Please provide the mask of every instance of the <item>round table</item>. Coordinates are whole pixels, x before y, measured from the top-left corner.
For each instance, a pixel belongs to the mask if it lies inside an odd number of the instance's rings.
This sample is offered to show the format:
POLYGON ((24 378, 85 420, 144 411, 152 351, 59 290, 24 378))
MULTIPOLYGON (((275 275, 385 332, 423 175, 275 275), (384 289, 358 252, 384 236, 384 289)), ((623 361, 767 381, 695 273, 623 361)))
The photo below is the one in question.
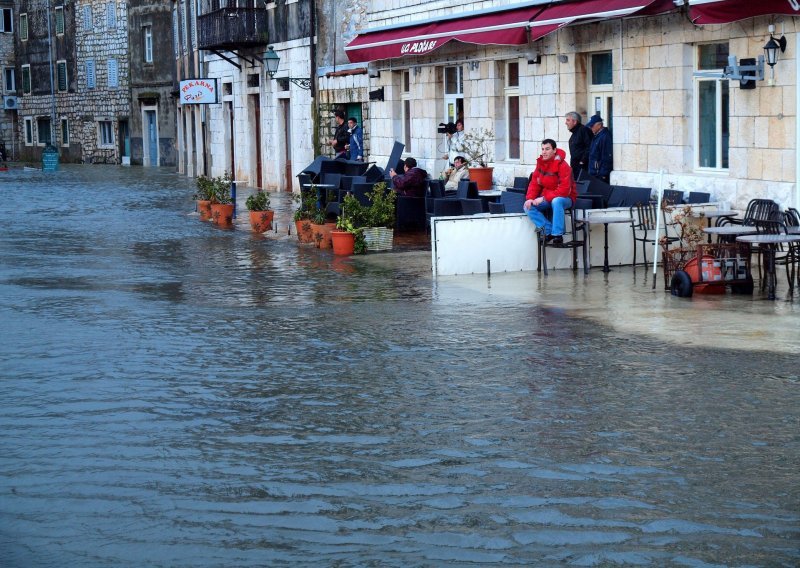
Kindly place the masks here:
POLYGON ((590 213, 587 220, 591 224, 598 224, 602 223, 604 226, 604 259, 603 272, 607 273, 611 271, 609 266, 608 251, 608 225, 612 223, 630 223, 633 221, 632 217, 616 216, 602 216, 593 218, 590 213))
POLYGON ((702 230, 709 235, 717 235, 721 241, 728 242, 734 242, 736 236, 756 234, 759 232, 755 226, 733 225, 725 225, 727 226, 707 227, 702 230))
MULTIPOLYGON (((752 244, 757 244, 764 252, 767 265, 766 270, 768 297, 771 300, 775 300, 776 275, 775 272, 775 252, 778 245, 783 244, 800 242, 800 234, 758 234, 754 235, 742 235, 735 238, 739 242, 744 242, 752 244)), ((793 291, 793 284, 790 280, 790 295, 793 291)))
MULTIPOLYGON (((727 210, 717 209, 715 210, 693 210, 690 216, 694 218, 699 218, 706 217, 708 220, 708 227, 711 227, 712 218, 727 217, 735 217, 739 215, 739 212, 734 210, 727 210)), ((708 235, 708 243, 711 243, 711 234, 708 235)))

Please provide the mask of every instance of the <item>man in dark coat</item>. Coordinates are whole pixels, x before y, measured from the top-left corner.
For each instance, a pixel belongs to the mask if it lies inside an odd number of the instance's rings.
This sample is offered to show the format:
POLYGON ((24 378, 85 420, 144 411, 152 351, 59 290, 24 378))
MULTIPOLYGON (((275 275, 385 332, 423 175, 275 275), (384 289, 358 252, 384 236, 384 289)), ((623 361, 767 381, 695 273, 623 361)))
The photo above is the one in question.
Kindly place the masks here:
POLYGON ((345 115, 343 111, 339 110, 335 112, 335 118, 337 126, 335 130, 334 137, 328 143, 334 148, 335 158, 347 158, 347 153, 346 146, 349 142, 350 137, 345 120, 345 115))
POLYGON ((612 137, 610 131, 603 126, 603 119, 597 114, 590 118, 587 127, 591 129, 593 133, 593 137, 589 152, 588 173, 608 183, 610 182, 610 174, 613 169, 613 147, 612 137))
POLYGON ((581 124, 581 115, 574 111, 565 114, 565 123, 571 134, 569 141, 570 159, 570 165, 574 179, 578 179, 582 172, 585 177, 588 172, 589 154, 589 150, 593 136, 590 129, 581 124))

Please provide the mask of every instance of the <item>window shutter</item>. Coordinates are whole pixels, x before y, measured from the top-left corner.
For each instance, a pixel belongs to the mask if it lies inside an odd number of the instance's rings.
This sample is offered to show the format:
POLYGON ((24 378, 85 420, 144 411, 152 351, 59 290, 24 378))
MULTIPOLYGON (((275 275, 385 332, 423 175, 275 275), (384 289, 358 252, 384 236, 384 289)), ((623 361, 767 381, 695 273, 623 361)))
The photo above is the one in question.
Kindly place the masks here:
POLYGON ((28 23, 27 14, 20 14, 20 39, 24 41, 28 40, 28 23))
POLYGON ((190 20, 190 24, 191 46, 193 50, 197 50, 197 3, 193 2, 191 4, 192 8, 192 12, 189 16, 190 20))
POLYGON ((91 5, 83 5, 83 29, 86 31, 92 30, 93 25, 92 22, 92 12, 91 5))
POLYGON ((86 72, 87 88, 91 89, 95 89, 95 64, 94 60, 87 60, 86 63, 86 72))
POLYGON ((58 61, 57 64, 57 75, 58 91, 67 91, 67 67, 65 61, 58 61))
POLYGON ((55 30, 57 35, 64 34, 64 14, 63 7, 55 7, 55 30))
POLYGON ((107 27, 110 29, 116 28, 117 24, 116 13, 116 6, 114 2, 107 3, 106 11, 107 21, 107 27))
POLYGON ((179 56, 179 25, 178 18, 177 7, 173 9, 173 24, 174 54, 176 58, 179 56))
POLYGON ((107 63, 108 77, 108 88, 118 88, 118 63, 116 59, 109 59, 107 63))

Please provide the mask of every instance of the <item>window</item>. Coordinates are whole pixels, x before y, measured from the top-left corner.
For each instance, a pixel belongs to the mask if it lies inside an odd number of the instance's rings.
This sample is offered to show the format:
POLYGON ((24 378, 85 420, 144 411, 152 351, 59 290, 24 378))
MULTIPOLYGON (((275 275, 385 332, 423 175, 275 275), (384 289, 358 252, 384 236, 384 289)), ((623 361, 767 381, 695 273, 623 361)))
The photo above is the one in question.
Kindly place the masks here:
POLYGON ((116 10, 116 6, 114 2, 109 2, 106 6, 106 16, 107 26, 110 30, 116 28, 117 24, 116 10))
MULTIPOLYGON (((694 120, 697 143, 696 148, 696 167, 723 170, 729 168, 729 80, 711 78, 695 78, 695 97, 696 103, 694 120)), ((727 43, 698 45, 697 56, 697 70, 721 70, 726 66, 729 51, 727 43)))
POLYGON ((153 47, 152 26, 145 26, 143 29, 143 43, 144 63, 153 63, 153 47))
POLYGON ((20 14, 20 28, 19 32, 21 41, 28 41, 28 18, 27 13, 24 14, 20 14))
POLYGON ((512 160, 516 160, 520 159, 520 107, 519 84, 519 62, 509 62, 506 66, 505 89, 505 105, 507 130, 506 134, 507 148, 507 159, 512 160))
POLYGON ((60 121, 61 129, 60 127, 61 133, 61 146, 69 146, 69 139, 68 118, 61 118, 60 121))
POLYGON ((65 28, 64 11, 63 6, 57 6, 54 11, 55 17, 55 33, 58 35, 63 35, 65 28))
POLYGON ((68 90, 67 69, 67 64, 65 60, 59 60, 56 64, 57 86, 59 92, 64 92, 68 90))
POLYGON ((463 118, 463 69, 460 67, 446 67, 444 70, 444 93, 445 111, 444 122, 456 122, 459 118, 463 118))
POLYGON ((406 153, 411 152, 411 107, 410 84, 410 71, 403 71, 401 74, 402 85, 401 92, 402 118, 402 138, 405 146, 404 150, 406 153))
POLYGON ((91 5, 83 5, 83 27, 84 31, 89 31, 93 29, 92 20, 92 10, 91 5))
POLYGON ((45 145, 51 143, 50 118, 40 117, 37 120, 37 127, 38 145, 45 145))
POLYGON ((4 70, 4 89, 6 93, 12 93, 16 91, 15 73, 15 69, 11 67, 5 67, 4 70))
POLYGON ((612 55, 609 51, 608 53, 599 53, 591 55, 591 86, 608 85, 612 85, 613 81, 612 59, 612 55))
POLYGON ((26 64, 21 67, 22 75, 22 86, 23 94, 31 94, 31 89, 32 87, 31 82, 30 65, 26 64))
POLYGON ((24 117, 25 129, 25 146, 33 146, 33 121, 32 117, 24 117))
POLYGON ((98 146, 108 148, 114 146, 114 139, 113 126, 111 121, 98 121, 98 146))
POLYGON ((0 32, 7 33, 13 33, 13 10, 10 8, 0 8, 0 32))
POLYGON ((118 63, 116 59, 109 59, 107 62, 108 86, 110 88, 117 88, 119 83, 118 78, 118 63))
POLYGON ((94 89, 96 86, 96 81, 95 64, 94 60, 86 60, 86 81, 88 89, 94 89))

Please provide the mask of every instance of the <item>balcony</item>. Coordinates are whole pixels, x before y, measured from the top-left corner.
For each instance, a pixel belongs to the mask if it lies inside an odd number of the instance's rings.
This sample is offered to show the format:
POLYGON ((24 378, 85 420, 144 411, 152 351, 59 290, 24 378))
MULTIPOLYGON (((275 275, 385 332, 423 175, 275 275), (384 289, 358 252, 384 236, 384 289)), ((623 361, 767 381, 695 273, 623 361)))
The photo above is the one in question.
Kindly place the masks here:
POLYGON ((238 8, 232 7, 218 10, 198 16, 199 32, 198 42, 200 49, 215 51, 236 51, 240 49, 262 47, 268 44, 267 14, 264 8, 238 8))

